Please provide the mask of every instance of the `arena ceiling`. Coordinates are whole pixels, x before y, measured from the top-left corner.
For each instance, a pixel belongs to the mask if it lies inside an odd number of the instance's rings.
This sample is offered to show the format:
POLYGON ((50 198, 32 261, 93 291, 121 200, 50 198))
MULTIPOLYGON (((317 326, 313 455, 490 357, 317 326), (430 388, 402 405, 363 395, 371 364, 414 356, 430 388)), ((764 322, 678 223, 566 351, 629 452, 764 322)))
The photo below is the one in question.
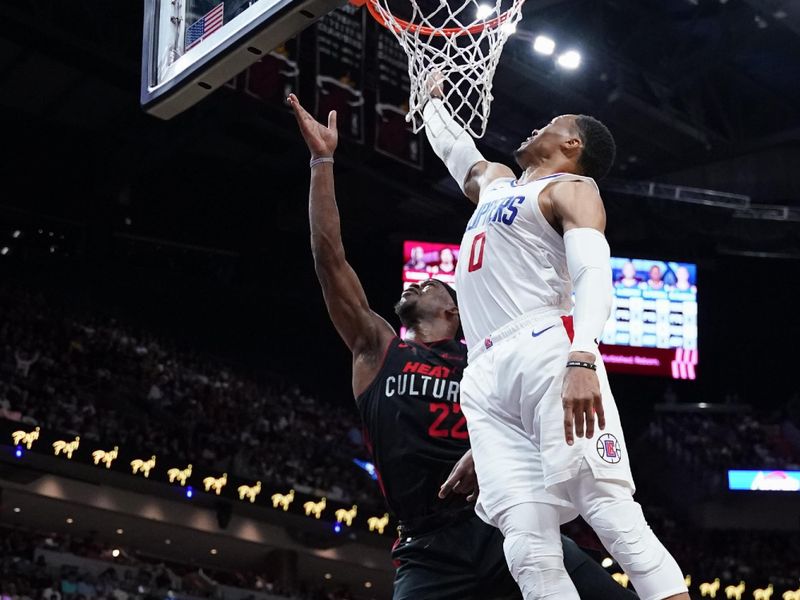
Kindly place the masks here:
MULTIPOLYGON (((168 123, 143 114, 138 104, 142 12, 141 2, 14 0, 0 4, 5 27, 0 35, 0 119, 11 154, 3 169, 8 188, 17 191, 4 202, 72 219, 107 219, 116 228, 120 212, 138 213, 137 224, 152 220, 141 233, 228 248, 248 239, 235 229, 252 223, 262 189, 285 231, 306 230, 303 198, 307 180, 304 148, 289 116, 271 113, 222 91, 168 123), (209 222, 226 225, 211 230, 234 230, 234 235, 208 235, 209 222)), ((800 155, 800 8, 790 0, 527 0, 520 29, 530 34, 547 33, 564 45, 580 49, 585 61, 577 72, 565 73, 532 52, 524 34, 510 40, 498 70, 490 129, 480 146, 490 158, 505 158, 526 131, 562 112, 593 113, 608 123, 618 139, 619 158, 612 175, 618 181, 651 180, 739 193, 763 204, 800 206, 800 184, 792 169, 800 155)), ((401 217, 378 230, 385 236, 400 238, 409 231, 455 237, 469 207, 455 199, 444 168, 429 159, 423 177, 364 148, 342 144, 339 182, 350 203, 346 229, 357 235, 375 231, 375 190, 380 189, 380 202, 401 217), (431 196, 451 199, 433 203, 431 196)), ((779 251, 794 252, 798 242, 780 230, 779 251)), ((732 214, 701 215, 701 222, 729 223, 732 214)), ((775 233, 754 225, 760 241, 775 233)), ((740 236, 739 226, 720 235, 740 236)), ((660 214, 670 210, 663 202, 654 209, 660 214)))

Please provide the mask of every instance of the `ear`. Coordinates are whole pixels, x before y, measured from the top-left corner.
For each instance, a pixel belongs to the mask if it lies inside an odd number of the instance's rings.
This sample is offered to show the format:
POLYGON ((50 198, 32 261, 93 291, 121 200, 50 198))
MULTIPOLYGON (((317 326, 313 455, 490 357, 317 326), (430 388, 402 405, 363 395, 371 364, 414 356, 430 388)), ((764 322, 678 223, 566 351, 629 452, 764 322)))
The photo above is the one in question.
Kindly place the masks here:
POLYGON ((457 306, 454 305, 444 310, 448 316, 452 316, 459 317, 460 319, 460 315, 459 310, 457 306))

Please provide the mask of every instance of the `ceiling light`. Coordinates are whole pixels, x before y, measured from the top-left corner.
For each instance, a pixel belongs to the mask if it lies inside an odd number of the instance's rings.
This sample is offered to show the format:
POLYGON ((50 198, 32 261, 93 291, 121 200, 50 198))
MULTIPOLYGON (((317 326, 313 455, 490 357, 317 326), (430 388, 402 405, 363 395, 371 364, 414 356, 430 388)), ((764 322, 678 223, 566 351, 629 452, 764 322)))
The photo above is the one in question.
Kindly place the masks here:
POLYGON ((69 516, 66 520, 67 525, 68 524, 71 524, 75 521, 70 517, 69 516))
POLYGON ((117 530, 116 528, 116 533, 120 535, 124 533, 124 530, 120 528, 118 528, 117 530))
POLYGON ((169 538, 165 539, 165 545, 169 545, 171 544, 171 540, 169 538))
POLYGON ((118 557, 120 554, 120 550, 115 548, 115 549, 112 550, 112 553, 111 553, 114 558, 118 557))
POLYGON ((332 579, 332 574, 330 573, 325 573, 324 576, 325 579, 328 580, 332 579))
POLYGON ((211 554, 213 555, 217 555, 218 553, 217 549, 216 548, 212 548, 210 551, 211 554))
POLYGON ((480 4, 477 8, 476 13, 476 17, 479 21, 485 19, 489 16, 494 12, 494 8, 492 6, 485 4, 480 4))
POLYGON ((561 68, 572 70, 577 69, 581 63, 581 55, 577 51, 571 50, 561 54, 557 59, 557 63, 561 68))
POLYGON ((512 35, 517 32, 517 27, 516 23, 505 23, 501 26, 501 30, 508 35, 512 35))
POLYGON ((543 35, 540 35, 535 38, 533 45, 533 49, 538 53, 545 55, 552 55, 555 49, 555 41, 548 37, 543 35))
POLYGON ((14 507, 13 510, 14 513, 20 513, 21 511, 22 510, 18 507, 14 507))
POLYGON ((369 589, 370 588, 372 587, 372 583, 370 581, 366 581, 364 584, 364 587, 369 589))

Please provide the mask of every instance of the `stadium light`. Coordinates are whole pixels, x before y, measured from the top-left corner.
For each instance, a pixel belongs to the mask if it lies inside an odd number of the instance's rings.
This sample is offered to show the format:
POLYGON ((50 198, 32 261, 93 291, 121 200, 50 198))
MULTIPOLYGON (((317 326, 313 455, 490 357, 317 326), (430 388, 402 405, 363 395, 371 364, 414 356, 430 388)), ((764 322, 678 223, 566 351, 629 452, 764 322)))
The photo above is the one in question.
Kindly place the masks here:
POLYGON ((501 26, 501 30, 509 36, 514 34, 517 30, 517 25, 514 23, 505 23, 501 26))
POLYGON ((581 54, 574 50, 570 50, 559 55, 556 62, 561 67, 565 69, 572 70, 577 69, 581 63, 581 54))
POLYGON ((481 20, 485 19, 488 17, 494 12, 494 8, 487 4, 480 4, 476 10, 476 19, 481 20))
POLYGON ((555 49, 555 41, 548 37, 543 35, 540 35, 535 38, 533 45, 533 48, 537 53, 549 56, 552 55, 555 49))

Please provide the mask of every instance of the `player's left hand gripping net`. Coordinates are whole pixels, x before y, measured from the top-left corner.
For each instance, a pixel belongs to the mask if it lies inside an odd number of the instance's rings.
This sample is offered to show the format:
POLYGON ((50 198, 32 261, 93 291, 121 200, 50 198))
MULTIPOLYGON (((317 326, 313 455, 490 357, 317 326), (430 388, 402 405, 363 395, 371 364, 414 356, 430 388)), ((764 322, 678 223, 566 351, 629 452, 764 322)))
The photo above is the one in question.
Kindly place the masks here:
POLYGON ((485 134, 492 101, 492 81, 504 44, 516 30, 524 0, 496 0, 494 5, 484 3, 479 0, 406 0, 406 14, 398 14, 397 0, 366 0, 365 4, 373 16, 392 32, 408 56, 409 79, 411 84, 409 110, 406 119, 411 122, 415 133, 424 127, 422 112, 429 95, 427 83, 429 76, 434 73, 443 80, 441 87, 445 104, 456 121, 473 137, 480 138, 485 134))

